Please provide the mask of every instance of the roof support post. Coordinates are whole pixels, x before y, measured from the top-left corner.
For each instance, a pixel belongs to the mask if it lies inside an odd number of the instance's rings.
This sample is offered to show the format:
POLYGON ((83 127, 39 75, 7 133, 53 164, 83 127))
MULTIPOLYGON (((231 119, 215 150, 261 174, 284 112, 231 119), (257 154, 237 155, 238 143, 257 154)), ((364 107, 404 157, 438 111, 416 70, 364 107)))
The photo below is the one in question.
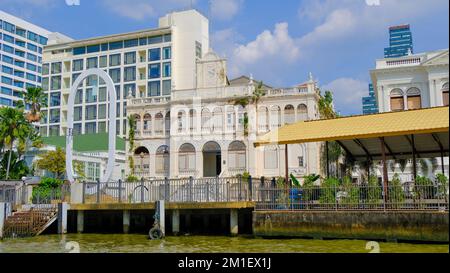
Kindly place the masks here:
POLYGON ((413 179, 414 183, 416 183, 417 175, 417 164, 416 160, 417 158, 415 146, 415 139, 414 135, 411 135, 412 154, 413 156, 413 179))
POLYGON ((286 144, 285 147, 285 182, 287 187, 289 180, 289 167, 288 162, 289 164, 288 159, 288 144, 286 144))
POLYGON ((384 201, 387 202, 388 198, 388 172, 387 168, 386 151, 385 140, 383 136, 382 138, 380 138, 381 147, 382 155, 383 175, 383 179, 384 197, 384 201))
POLYGON ((330 177, 330 173, 329 158, 329 143, 330 142, 326 141, 325 150, 326 148, 326 175, 328 179, 330 177))

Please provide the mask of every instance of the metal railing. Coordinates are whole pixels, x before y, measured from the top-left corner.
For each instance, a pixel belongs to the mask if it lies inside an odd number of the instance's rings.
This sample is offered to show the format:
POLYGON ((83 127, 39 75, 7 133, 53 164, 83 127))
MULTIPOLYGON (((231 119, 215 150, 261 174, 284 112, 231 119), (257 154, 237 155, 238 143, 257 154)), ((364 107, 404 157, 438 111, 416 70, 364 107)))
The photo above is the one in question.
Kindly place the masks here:
POLYGON ((121 182, 123 181, 100 183, 102 182, 83 182, 83 190, 82 197, 83 203, 149 203, 164 199, 168 202, 176 202, 180 203, 187 202, 228 202, 253 201, 253 191, 251 185, 251 180, 236 177, 232 178, 211 178, 193 179, 193 177, 181 179, 142 180, 137 182, 121 182))
POLYGON ((386 198, 383 186, 352 185, 344 186, 335 186, 327 187, 321 186, 290 188, 281 188, 273 187, 257 189, 256 198, 256 210, 296 210, 300 211, 315 210, 329 211, 348 210, 426 210, 448 211, 449 196, 448 187, 432 185, 421 186, 410 184, 405 184, 401 186, 388 186, 386 198))

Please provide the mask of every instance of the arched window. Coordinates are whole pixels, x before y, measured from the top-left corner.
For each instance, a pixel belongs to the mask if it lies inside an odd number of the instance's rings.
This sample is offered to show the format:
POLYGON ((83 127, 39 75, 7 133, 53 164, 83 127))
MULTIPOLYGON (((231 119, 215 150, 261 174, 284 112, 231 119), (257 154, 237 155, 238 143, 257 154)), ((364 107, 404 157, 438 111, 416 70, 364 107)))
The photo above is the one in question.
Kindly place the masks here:
POLYGON ((195 147, 191 144, 187 143, 182 145, 179 150, 179 161, 178 159, 179 165, 179 171, 180 173, 187 172, 191 172, 196 170, 196 152, 195 147))
POLYGON ((442 87, 443 106, 449 106, 449 83, 447 83, 449 82, 445 83, 442 87))
POLYGON ((268 108, 263 106, 258 109, 258 116, 259 130, 262 132, 267 132, 269 129, 269 113, 268 108))
POLYGON ((271 124, 271 128, 274 129, 275 129, 281 126, 281 108, 278 106, 273 106, 271 109, 271 116, 270 114, 271 120, 270 119, 271 124))
POLYGON ((196 127, 196 122, 197 124, 196 117, 196 111, 193 109, 192 108, 189 112, 190 129, 191 132, 195 131, 196 127))
POLYGON ((140 115, 136 115, 138 114, 134 115, 134 129, 136 133, 136 134, 140 134, 141 128, 141 119, 140 115))
POLYGON ((239 105, 237 107, 238 126, 238 131, 243 131, 245 126, 245 118, 246 114, 244 110, 245 110, 243 106, 239 105))
POLYGON ((228 152, 228 162, 229 170, 231 171, 235 171, 244 172, 246 169, 246 146, 243 142, 239 141, 234 141, 229 145, 228 152))
POLYGON ((407 98, 408 110, 422 109, 421 96, 421 91, 417 88, 409 88, 407 92, 407 98))
POLYGON ((206 108, 202 110, 201 118, 202 120, 202 131, 210 131, 211 125, 211 111, 210 113, 209 109, 206 108))
POLYGON ((152 118, 150 114, 145 114, 144 117, 143 125, 144 134, 146 135, 150 135, 152 131, 152 118))
POLYGON ((163 133, 164 127, 164 117, 162 113, 157 113, 155 117, 155 134, 160 135, 164 134, 163 133))
POLYGON ((391 111, 402 111, 405 109, 404 100, 404 95, 402 90, 400 89, 395 89, 391 91, 390 95, 390 99, 391 111))
POLYGON ((308 119, 308 109, 306 105, 305 104, 301 104, 297 106, 298 116, 298 121, 307 121, 308 119))
POLYGON ((277 169, 278 167, 278 150, 277 146, 266 146, 264 149, 264 165, 265 169, 277 169))
POLYGON ((171 121, 171 115, 170 117, 171 113, 169 112, 168 111, 165 117, 165 133, 166 135, 170 135, 171 121))
POLYGON ((155 159, 155 165, 156 173, 162 175, 168 175, 170 166, 170 154, 169 147, 165 145, 163 145, 158 148, 156 152, 155 159))
POLYGON ((284 123, 287 124, 291 124, 295 123, 295 108, 291 105, 287 105, 284 110, 284 123))
POLYGON ((222 109, 217 107, 217 108, 214 109, 213 114, 213 130, 217 132, 221 132, 223 129, 223 114, 222 109))
POLYGON ((135 150, 134 155, 134 163, 135 169, 139 172, 147 171, 149 170, 150 156, 149 150, 145 147, 139 147, 135 150))
POLYGON ((184 111, 180 111, 178 114, 177 123, 178 121, 178 132, 184 132, 186 128, 185 125, 186 127, 185 120, 185 113, 184 111))
POLYGON ((235 127, 236 116, 235 112, 234 107, 227 107, 227 127, 228 131, 234 131, 235 127))

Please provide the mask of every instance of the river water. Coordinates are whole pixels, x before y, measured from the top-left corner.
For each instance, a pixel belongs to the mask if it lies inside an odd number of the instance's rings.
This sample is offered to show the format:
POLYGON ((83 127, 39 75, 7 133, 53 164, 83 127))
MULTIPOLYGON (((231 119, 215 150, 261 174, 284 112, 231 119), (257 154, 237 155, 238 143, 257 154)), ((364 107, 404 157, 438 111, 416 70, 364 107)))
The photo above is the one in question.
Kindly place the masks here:
MULTIPOLYGON (((62 253, 72 251, 84 253, 370 253, 366 248, 367 241, 357 240, 318 240, 296 239, 258 239, 246 237, 212 237, 192 236, 168 237, 161 241, 151 241, 144 235, 122 235, 78 234, 70 234, 66 235, 44 235, 32 238, 18 239, 7 239, 0 242, 0 253, 62 253)), ((441 244, 426 244, 392 243, 379 242, 379 249, 381 253, 449 253, 449 245, 441 244)))

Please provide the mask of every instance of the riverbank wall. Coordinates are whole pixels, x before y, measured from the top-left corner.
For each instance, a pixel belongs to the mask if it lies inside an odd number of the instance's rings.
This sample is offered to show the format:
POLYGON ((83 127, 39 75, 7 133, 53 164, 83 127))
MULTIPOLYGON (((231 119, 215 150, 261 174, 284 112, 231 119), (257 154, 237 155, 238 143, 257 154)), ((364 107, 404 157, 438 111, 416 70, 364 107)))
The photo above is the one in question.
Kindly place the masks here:
POLYGON ((299 211, 295 212, 291 211, 253 211, 253 232, 256 237, 296 237, 322 239, 354 239, 373 240, 431 242, 449 243, 449 216, 448 212, 392 211, 385 212, 369 211, 299 211))

